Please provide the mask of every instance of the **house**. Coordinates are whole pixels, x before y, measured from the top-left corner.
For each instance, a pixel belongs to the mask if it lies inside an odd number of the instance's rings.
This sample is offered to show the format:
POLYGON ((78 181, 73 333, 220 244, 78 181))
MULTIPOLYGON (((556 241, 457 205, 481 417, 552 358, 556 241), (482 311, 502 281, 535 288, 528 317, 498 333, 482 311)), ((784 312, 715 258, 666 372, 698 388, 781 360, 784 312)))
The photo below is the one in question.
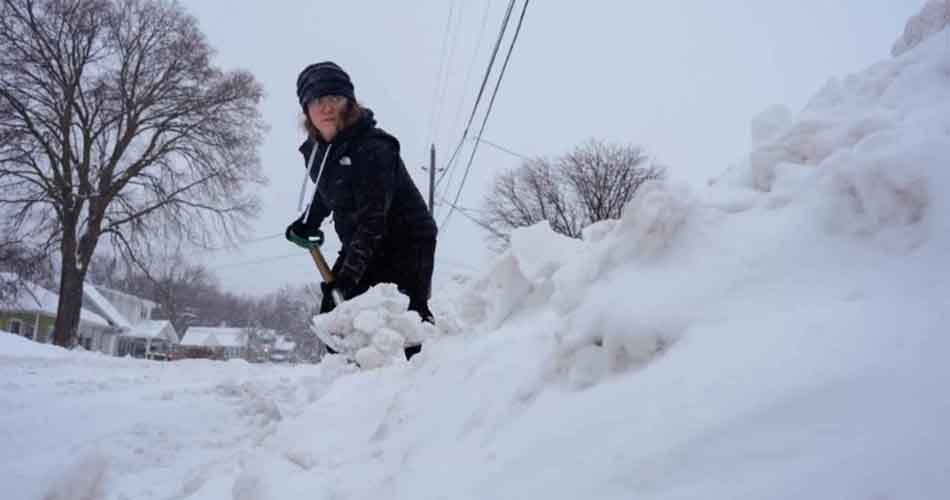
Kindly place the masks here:
MULTIPOLYGON (((59 295, 34 283, 26 282, 21 292, 13 303, 0 306, 0 329, 43 343, 52 343, 53 334, 59 300, 59 295)), ((80 313, 80 320, 78 328, 79 343, 88 350, 98 349, 97 339, 107 337, 114 332, 114 328, 105 318, 84 306, 80 313)))
POLYGON ((296 347, 295 343, 285 336, 278 336, 270 351, 269 361, 279 363, 295 361, 294 356, 294 351, 296 347))
POLYGON ((178 343, 179 337, 169 320, 151 320, 151 312, 159 306, 154 302, 126 293, 87 283, 84 287, 84 305, 106 319, 114 329, 110 333, 101 335, 92 341, 96 349, 112 355, 151 359, 167 359, 168 355, 178 343))
POLYGON ((245 359, 250 362, 265 362, 269 361, 270 353, 278 336, 276 330, 257 327, 252 327, 245 329, 249 336, 249 342, 247 355, 245 359))
POLYGON ((185 349, 194 348, 210 349, 215 353, 215 357, 221 359, 247 359, 250 345, 250 335, 247 329, 243 328, 223 327, 208 327, 192 326, 187 329, 179 344, 185 349))
MULTIPOLYGON (((178 336, 170 322, 150 320, 151 311, 157 307, 156 303, 125 293, 86 283, 83 288, 83 303, 78 331, 78 343, 87 350, 100 352, 111 355, 164 359, 178 341, 178 336)), ((26 283, 24 289, 13 303, 0 308, 0 328, 21 335, 37 342, 50 343, 53 339, 53 332, 60 295, 32 283, 26 283)))

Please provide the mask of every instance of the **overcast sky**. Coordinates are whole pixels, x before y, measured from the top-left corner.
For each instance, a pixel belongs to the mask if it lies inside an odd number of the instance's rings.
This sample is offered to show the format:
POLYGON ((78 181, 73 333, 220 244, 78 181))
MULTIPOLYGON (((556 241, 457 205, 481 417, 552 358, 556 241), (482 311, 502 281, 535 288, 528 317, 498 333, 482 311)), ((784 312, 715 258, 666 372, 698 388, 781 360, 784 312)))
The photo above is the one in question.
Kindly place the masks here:
MULTIPOLYGON (((525 156, 558 156, 591 137, 642 144, 656 160, 670 166, 672 175, 698 186, 739 160, 748 151, 749 119, 771 104, 785 104, 796 112, 830 77, 841 77, 886 58, 908 17, 917 12, 925 0, 668 0, 648 2, 612 1, 573 2, 536 0, 530 3, 520 36, 483 137, 525 156)), ((358 99, 374 110, 380 125, 401 140, 403 158, 424 194, 427 188, 428 143, 435 141, 440 164, 460 139, 508 1, 474 1, 348 2, 191 0, 184 2, 218 52, 216 64, 225 69, 245 68, 255 75, 268 93, 261 109, 270 129, 260 153, 270 184, 259 191, 264 210, 253 224, 252 238, 266 238, 245 244, 238 251, 204 254, 206 262, 232 291, 262 294, 288 283, 298 284, 320 279, 308 255, 276 236, 297 214, 297 201, 304 168, 296 146, 304 139, 298 125, 302 113, 295 96, 295 77, 307 63, 335 60, 352 76, 358 99), (446 23, 452 11, 452 24, 445 44, 446 23)), ((488 256, 480 229, 456 214, 440 232, 436 269, 437 284, 456 272, 477 269, 488 256)), ((520 159, 482 144, 460 198, 461 205, 478 209, 495 173, 517 166, 520 159)), ((329 221, 323 225, 331 239, 324 253, 333 261, 338 246, 329 221)), ((459 164, 447 197, 454 197, 464 163, 459 164)), ((447 209, 437 206, 437 220, 440 224, 447 209)))

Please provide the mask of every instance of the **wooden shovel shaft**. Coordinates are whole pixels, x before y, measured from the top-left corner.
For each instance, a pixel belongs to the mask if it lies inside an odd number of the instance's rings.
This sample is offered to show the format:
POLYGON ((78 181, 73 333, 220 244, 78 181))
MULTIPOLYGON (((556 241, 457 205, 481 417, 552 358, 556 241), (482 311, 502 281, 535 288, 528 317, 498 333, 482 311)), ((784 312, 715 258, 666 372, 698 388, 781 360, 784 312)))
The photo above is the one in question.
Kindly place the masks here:
MULTIPOLYGON (((309 251, 314 262, 324 281, 328 284, 332 284, 334 280, 331 268, 329 267, 320 250, 318 247, 311 247, 309 251)), ((333 288, 332 295, 335 303, 338 305, 343 302, 342 294, 337 290, 333 288)))
POLYGON ((324 281, 329 284, 333 282, 334 278, 331 270, 318 247, 311 247, 309 250, 313 260, 324 281))

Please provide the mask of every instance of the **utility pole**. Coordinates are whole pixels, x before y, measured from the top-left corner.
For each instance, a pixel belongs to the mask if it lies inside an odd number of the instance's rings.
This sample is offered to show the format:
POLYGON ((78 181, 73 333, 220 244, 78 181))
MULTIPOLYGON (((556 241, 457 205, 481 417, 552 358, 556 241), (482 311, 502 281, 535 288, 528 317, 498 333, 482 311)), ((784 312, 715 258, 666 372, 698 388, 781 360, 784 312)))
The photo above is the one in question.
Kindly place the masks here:
POLYGON ((435 158, 436 153, 434 143, 432 143, 430 150, 429 184, 429 196, 428 198, 430 215, 434 216, 434 200, 436 167, 435 158))

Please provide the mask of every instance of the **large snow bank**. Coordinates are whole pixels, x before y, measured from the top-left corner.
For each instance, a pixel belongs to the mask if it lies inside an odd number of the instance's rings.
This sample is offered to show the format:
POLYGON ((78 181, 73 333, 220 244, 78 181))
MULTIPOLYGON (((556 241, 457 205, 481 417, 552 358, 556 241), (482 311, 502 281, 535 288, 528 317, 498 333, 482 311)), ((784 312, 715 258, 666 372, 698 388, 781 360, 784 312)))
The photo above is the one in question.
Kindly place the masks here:
POLYGON ((588 227, 581 242, 562 238, 542 224, 515 233, 512 248, 455 294, 435 299, 440 326, 427 337, 396 290, 384 286, 316 320, 316 327, 339 326, 383 368, 359 371, 336 356, 315 367, 262 367, 241 363, 52 362, 14 358, 0 359, 0 443, 8 496, 15 498, 122 498, 241 499, 302 498, 600 498, 833 498, 837 499, 942 498, 950 488, 948 465, 950 402, 944 386, 950 375, 950 274, 950 212, 947 199, 950 151, 950 50, 933 35, 898 57, 826 86, 800 114, 774 107, 753 119, 754 150, 749 159, 703 189, 660 183, 645 185, 619 219, 588 227), (399 341, 427 340, 421 356, 397 364, 399 341), (36 415, 68 415, 79 425, 55 426, 36 415), (55 484, 47 484, 50 470, 66 471, 55 484))
POLYGON ((58 358, 66 355, 69 352, 57 346, 38 343, 18 335, 6 331, 0 330, 0 357, 25 357, 48 358, 58 358))
POLYGON ((894 44, 891 52, 893 56, 897 57, 914 48, 924 41, 942 31, 950 22, 950 0, 928 0, 921 12, 914 16, 908 21, 903 34, 894 44))

